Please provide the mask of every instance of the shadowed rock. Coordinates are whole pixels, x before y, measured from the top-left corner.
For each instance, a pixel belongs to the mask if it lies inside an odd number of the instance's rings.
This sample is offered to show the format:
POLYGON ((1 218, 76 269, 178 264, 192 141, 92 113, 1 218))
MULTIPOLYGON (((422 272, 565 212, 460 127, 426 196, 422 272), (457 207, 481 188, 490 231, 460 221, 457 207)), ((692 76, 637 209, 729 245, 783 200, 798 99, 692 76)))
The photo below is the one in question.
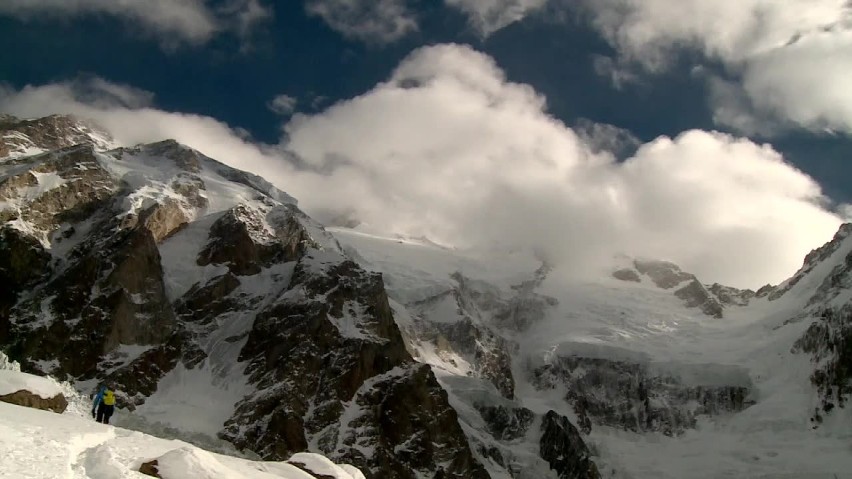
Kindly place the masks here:
POLYGON ((638 272, 632 269, 626 268, 612 272, 613 277, 622 281, 635 282, 640 282, 641 280, 638 272))
POLYGON ((249 362, 247 372, 259 391, 238 404, 233 418, 227 422, 223 437, 239 447, 252 449, 266 459, 282 460, 314 443, 330 458, 356 465, 370 478, 415 478, 419 474, 449 477, 487 477, 482 467, 474 460, 445 392, 438 384, 429 367, 415 363, 408 354, 392 314, 380 275, 366 272, 354 263, 318 252, 309 254, 297 264, 288 290, 299 294, 287 293, 258 315, 240 358, 249 362))
POLYGON ((684 272, 676 265, 672 263, 664 261, 642 260, 636 260, 633 265, 639 273, 646 275, 659 287, 663 289, 670 289, 686 281, 695 279, 694 275, 684 272))
MULTIPOLYGON (((301 257, 307 247, 317 246, 295 215, 284 213, 276 217, 277 221, 270 224, 265 213, 251 208, 245 205, 238 205, 227 212, 212 225, 208 242, 199 254, 196 264, 203 266, 210 264, 225 264, 235 275, 251 275, 259 273, 262 267, 267 267, 272 264, 293 261, 301 257)), ((279 210, 287 210, 287 207, 279 207, 279 210)))
POLYGON ((852 393, 852 305, 839 309, 826 309, 821 312, 818 318, 796 342, 793 348, 794 352, 811 354, 816 367, 810 378, 811 382, 816 388, 821 401, 820 406, 811 420, 817 423, 820 415, 819 409, 828 414, 836 407, 845 408, 852 393))
POLYGON ((508 408, 504 406, 488 406, 480 404, 474 404, 474 406, 480 414, 482 418, 486 423, 489 431, 494 438, 500 441, 510 441, 521 438, 526 435, 528 430, 535 418, 535 414, 531 410, 524 408, 508 408))
POLYGON ((675 296, 683 300, 688 308, 698 308, 705 314, 717 318, 723 318, 723 307, 715 297, 711 295, 709 291, 697 280, 692 280, 685 286, 675 292, 675 296))
POLYGON ((566 417, 562 416, 551 410, 544 417, 542 423, 542 436, 540 442, 540 456, 550 464, 552 470, 556 471, 560 479, 600 479, 600 475, 596 465, 590 458, 590 451, 577 430, 566 417))
POLYGON ((540 389, 549 389, 560 383, 567 387, 566 399, 574 408, 584 429, 591 429, 592 423, 638 432, 655 431, 671 436, 679 435, 696 425, 696 417, 700 415, 716 415, 728 412, 738 412, 755 403, 750 398, 750 379, 740 370, 719 365, 656 365, 597 357, 559 356, 553 363, 534 369, 534 384, 540 389))

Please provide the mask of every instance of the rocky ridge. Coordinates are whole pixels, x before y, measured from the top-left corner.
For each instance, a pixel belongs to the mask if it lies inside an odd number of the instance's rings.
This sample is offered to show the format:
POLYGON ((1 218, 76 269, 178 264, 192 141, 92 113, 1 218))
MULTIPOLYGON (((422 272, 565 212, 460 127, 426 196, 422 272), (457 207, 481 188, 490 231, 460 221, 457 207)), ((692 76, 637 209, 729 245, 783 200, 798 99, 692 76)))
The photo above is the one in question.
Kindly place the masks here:
POLYGON ((343 255, 335 240, 297 208, 294 200, 258 177, 232 169, 172 141, 100 152, 98 141, 78 141, 75 131, 88 135, 85 125, 65 116, 26 122, 4 119, 7 160, 0 164, 3 225, 0 233, 0 277, 9 285, 0 301, 0 346, 29 370, 74 380, 110 380, 117 385, 120 407, 142 408, 172 371, 210 371, 216 382, 245 385, 229 419, 222 423, 221 437, 270 459, 284 459, 297 452, 311 450, 357 465, 370 477, 488 477, 470 450, 447 396, 428 367, 418 364, 408 354, 390 308, 380 274, 369 273, 343 255), (15 156, 35 149, 50 150, 35 156, 15 156))
POLYGON ((682 271, 680 267, 671 262, 655 260, 637 260, 632 261, 632 266, 616 270, 612 273, 613 277, 622 281, 633 282, 641 282, 643 277, 650 279, 657 287, 667 290, 674 289, 674 295, 683 301, 688 308, 697 308, 707 315, 719 319, 723 318, 725 306, 746 306, 756 294, 750 290, 741 290, 716 283, 709 285, 702 284, 695 275, 682 271))

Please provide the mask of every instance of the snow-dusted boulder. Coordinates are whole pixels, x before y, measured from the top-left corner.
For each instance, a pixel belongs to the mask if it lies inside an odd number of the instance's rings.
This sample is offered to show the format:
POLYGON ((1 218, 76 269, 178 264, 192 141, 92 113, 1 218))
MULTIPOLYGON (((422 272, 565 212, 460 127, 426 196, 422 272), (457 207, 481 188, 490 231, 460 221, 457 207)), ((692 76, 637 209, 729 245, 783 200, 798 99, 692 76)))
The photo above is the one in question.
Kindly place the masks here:
POLYGON ((0 371, 0 401, 17 405, 62 413, 69 405, 59 385, 50 379, 8 369, 0 371))
POLYGON ((339 465, 321 455, 309 453, 297 453, 287 462, 271 462, 263 463, 254 471, 247 473, 233 467, 208 451, 191 446, 187 446, 169 451, 153 460, 142 463, 138 471, 144 474, 162 479, 181 479, 185 478, 204 479, 217 479, 221 478, 238 479, 270 479, 274 478, 295 479, 364 479, 364 475, 355 467, 348 465, 339 465))
POLYGON ((361 471, 350 465, 342 465, 336 464, 327 458, 318 454, 308 453, 295 453, 287 462, 294 465, 318 478, 343 479, 364 479, 365 477, 361 471))

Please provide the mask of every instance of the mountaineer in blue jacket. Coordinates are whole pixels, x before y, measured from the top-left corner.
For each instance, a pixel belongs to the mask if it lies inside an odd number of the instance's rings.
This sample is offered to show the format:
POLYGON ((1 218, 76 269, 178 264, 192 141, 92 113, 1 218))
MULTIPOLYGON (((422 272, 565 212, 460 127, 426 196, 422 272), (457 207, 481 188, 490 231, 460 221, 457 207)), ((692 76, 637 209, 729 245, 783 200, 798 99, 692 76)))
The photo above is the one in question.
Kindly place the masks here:
POLYGON ((111 387, 105 384, 100 387, 94 399, 92 411, 92 415, 98 423, 109 424, 110 418, 114 412, 115 398, 115 394, 111 387))

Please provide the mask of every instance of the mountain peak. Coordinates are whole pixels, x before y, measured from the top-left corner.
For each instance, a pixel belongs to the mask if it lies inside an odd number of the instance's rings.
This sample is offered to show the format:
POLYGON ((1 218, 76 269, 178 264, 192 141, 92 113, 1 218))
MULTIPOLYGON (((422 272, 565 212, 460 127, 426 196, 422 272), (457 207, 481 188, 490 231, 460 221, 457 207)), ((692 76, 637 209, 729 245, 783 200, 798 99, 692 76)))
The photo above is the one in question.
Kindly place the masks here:
POLYGON ((0 120, 0 162, 5 160, 44 152, 81 144, 89 144, 99 151, 107 150, 118 146, 110 134, 93 122, 70 115, 54 115, 33 119, 20 119, 10 115, 4 115, 0 120))

